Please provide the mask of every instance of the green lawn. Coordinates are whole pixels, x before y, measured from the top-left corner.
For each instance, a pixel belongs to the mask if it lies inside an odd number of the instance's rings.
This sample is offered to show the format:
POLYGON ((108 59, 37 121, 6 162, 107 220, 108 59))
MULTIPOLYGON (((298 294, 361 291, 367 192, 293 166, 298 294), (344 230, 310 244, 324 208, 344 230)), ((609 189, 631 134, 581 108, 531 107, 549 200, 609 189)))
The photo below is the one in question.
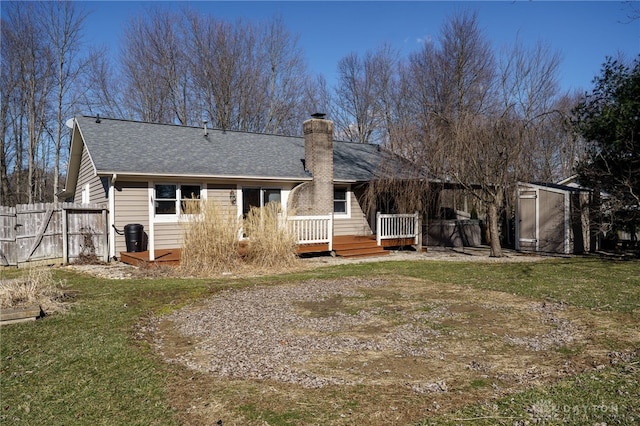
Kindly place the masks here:
MULTIPOLYGON (((75 294, 73 307, 66 313, 51 316, 37 322, 12 325, 0 328, 0 424, 40 424, 171 425, 185 422, 185 413, 171 401, 171 388, 182 381, 180 368, 162 363, 151 351, 146 340, 138 339, 138 327, 144 318, 163 314, 224 289, 258 285, 274 285, 312 278, 402 276, 411 277, 447 285, 453 284, 503 292, 540 300, 560 302, 573 306, 610 314, 640 327, 640 263, 576 259, 529 263, 397 262, 365 263, 327 267, 301 273, 245 279, 190 279, 108 280, 82 276, 63 269, 56 270, 56 277, 66 280, 67 289, 75 294)), ((451 413, 428 412, 418 424, 512 424, 519 419, 541 419, 548 424, 633 424, 640 421, 640 347, 632 348, 612 339, 609 350, 624 352, 617 363, 571 377, 552 386, 536 387, 500 400, 477 401, 451 413)), ((252 413, 247 418, 269 419, 269 425, 312 424, 314 412, 255 412, 260 409, 249 403, 237 409, 252 413)), ((234 391, 222 389, 220 395, 234 391)))

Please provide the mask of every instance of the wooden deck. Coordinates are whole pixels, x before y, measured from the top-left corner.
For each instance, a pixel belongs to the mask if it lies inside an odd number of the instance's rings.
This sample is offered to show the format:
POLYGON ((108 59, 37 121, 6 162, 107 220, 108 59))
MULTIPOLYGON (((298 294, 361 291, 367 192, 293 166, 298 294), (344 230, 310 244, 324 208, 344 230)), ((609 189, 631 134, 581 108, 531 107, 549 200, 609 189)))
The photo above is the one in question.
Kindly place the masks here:
MULTIPOLYGON (((409 246, 413 244, 413 239, 404 239, 382 240, 381 246, 377 246, 375 235, 370 236, 335 236, 333 242, 333 250, 337 256, 346 257, 384 256, 389 253, 385 248, 392 247, 409 246)), ((120 260, 125 263, 140 267, 165 266, 179 266, 182 251, 178 248, 172 249, 159 249, 155 251, 155 261, 150 261, 148 251, 136 252, 120 252, 120 260)), ((298 254, 321 253, 330 251, 328 244, 307 244, 298 246, 298 254)))
POLYGON ((175 249, 161 249, 155 250, 155 260, 151 261, 149 251, 133 252, 120 252, 120 260, 125 263, 140 267, 165 266, 176 266, 180 265, 181 251, 178 247, 175 249))

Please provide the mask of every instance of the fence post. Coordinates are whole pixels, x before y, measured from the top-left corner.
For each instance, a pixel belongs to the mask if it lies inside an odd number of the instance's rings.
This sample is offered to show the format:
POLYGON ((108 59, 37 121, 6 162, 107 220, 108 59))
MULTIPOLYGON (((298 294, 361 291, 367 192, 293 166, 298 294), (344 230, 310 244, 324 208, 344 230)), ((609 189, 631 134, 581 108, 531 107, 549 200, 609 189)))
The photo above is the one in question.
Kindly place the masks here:
POLYGON ((68 212, 63 203, 61 212, 62 214, 62 229, 63 261, 65 264, 69 263, 68 242, 68 212))
POLYGON ((376 242, 379 247, 381 244, 381 235, 383 231, 381 227, 381 220, 380 213, 378 210, 376 213, 376 242))

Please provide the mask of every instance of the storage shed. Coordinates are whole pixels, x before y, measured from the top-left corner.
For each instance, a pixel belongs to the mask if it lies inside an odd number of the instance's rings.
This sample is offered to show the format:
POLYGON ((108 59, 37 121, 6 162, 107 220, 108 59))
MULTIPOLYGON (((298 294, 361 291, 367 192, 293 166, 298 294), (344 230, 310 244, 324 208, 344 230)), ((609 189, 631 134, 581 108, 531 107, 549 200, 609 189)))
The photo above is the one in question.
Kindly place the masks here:
POLYGON ((589 212, 591 198, 591 191, 578 187, 557 184, 543 183, 519 183, 517 187, 516 228, 516 250, 527 251, 572 254, 588 252, 591 248, 591 238, 589 212))

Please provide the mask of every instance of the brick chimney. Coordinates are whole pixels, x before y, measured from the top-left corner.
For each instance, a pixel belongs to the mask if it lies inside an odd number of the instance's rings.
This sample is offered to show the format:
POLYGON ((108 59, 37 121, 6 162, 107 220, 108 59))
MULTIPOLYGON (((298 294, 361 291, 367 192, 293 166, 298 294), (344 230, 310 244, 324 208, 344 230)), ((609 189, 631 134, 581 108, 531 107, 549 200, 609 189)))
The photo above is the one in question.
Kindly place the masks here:
POLYGON ((303 128, 305 151, 305 167, 312 175, 313 181, 300 187, 295 198, 299 215, 324 215, 333 213, 333 122, 326 119, 324 114, 313 114, 311 119, 306 120, 303 124, 303 128))
POLYGON ((303 123, 303 130, 305 142, 305 161, 307 168, 311 173, 313 178, 312 203, 314 214, 330 214, 333 210, 333 122, 325 119, 325 114, 313 114, 311 119, 307 120, 303 123))

